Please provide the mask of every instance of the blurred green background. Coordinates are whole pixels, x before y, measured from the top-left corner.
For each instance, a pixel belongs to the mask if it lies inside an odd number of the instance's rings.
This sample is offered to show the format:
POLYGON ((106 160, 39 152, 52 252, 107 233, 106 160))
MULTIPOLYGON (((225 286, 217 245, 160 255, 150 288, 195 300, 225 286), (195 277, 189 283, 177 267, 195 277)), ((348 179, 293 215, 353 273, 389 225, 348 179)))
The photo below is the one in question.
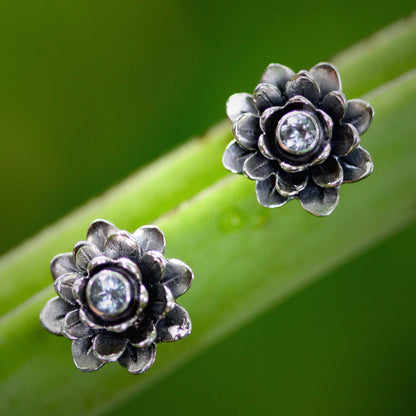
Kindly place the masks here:
MULTIPOLYGON (((231 0, 190 1, 49 1, 5 0, 0 3, 0 124, 0 180, 2 232, 0 254, 5 252, 138 168, 192 136, 200 134, 223 117, 225 101, 232 92, 251 91, 265 66, 271 62, 280 62, 297 69, 306 68, 339 52, 389 23, 410 14, 415 7, 414 0, 403 0, 393 3, 385 0, 298 2, 231 0)), ((416 378, 414 284, 410 277, 415 271, 411 248, 416 234, 413 226, 260 318, 167 378, 142 396, 133 398, 112 414, 127 415, 141 410, 155 414, 196 414, 369 415, 414 415, 416 411, 414 389, 416 378)))

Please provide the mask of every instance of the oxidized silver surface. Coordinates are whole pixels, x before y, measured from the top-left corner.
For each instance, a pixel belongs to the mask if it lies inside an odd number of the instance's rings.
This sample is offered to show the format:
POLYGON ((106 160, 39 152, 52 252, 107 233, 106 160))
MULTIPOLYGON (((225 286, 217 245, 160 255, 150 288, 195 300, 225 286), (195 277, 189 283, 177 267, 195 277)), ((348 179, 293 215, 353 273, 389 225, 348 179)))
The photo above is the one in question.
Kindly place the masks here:
POLYGON ((72 340, 72 351, 74 362, 77 368, 83 371, 95 371, 106 363, 117 361, 132 374, 138 374, 147 370, 154 363, 156 352, 156 343, 168 341, 176 341, 189 335, 191 331, 191 322, 187 311, 176 303, 176 299, 187 291, 193 280, 193 273, 189 266, 177 259, 167 259, 163 256, 165 249, 165 240, 163 232, 157 226, 143 226, 132 234, 118 229, 112 224, 104 220, 96 220, 89 227, 86 241, 77 242, 73 252, 56 255, 52 260, 50 266, 55 288, 58 296, 47 302, 40 315, 41 324, 51 333, 64 336, 72 340), (98 296, 104 303, 96 302, 98 296), (110 304, 115 299, 120 303, 110 304))
MULTIPOLYGON (((296 74, 288 67, 278 64, 270 64, 266 69, 252 95, 245 93, 234 94, 227 100, 227 114, 232 123, 235 139, 227 146, 223 158, 223 165, 233 173, 242 173, 249 178, 256 181, 256 192, 258 201, 262 206, 270 208, 281 206, 295 197, 307 211, 318 216, 326 216, 333 212, 339 202, 339 190, 342 183, 359 181, 369 175, 373 169, 373 162, 368 152, 360 146, 360 137, 368 128, 374 115, 374 111, 370 104, 360 99, 347 100, 342 91, 341 80, 337 69, 331 63, 319 63, 307 71, 301 71, 296 74), (313 140, 298 151, 296 139, 304 133, 299 129, 299 134, 293 134, 294 144, 289 149, 282 140, 282 123, 289 118, 289 114, 299 118, 308 115, 314 130, 304 134, 309 139, 314 132, 313 140)), ((284 126, 287 132, 288 126, 284 126)))

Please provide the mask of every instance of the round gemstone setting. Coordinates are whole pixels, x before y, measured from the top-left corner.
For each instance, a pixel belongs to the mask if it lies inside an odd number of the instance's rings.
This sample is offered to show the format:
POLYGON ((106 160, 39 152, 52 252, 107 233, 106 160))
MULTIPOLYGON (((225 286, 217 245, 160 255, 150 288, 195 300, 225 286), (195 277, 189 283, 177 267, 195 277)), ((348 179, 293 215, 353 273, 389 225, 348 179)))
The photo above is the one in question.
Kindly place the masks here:
POLYGON ((114 317, 119 315, 127 309, 132 299, 132 288, 128 280, 121 273, 110 270, 102 270, 93 276, 89 281, 86 288, 87 301, 92 310, 97 314, 109 317, 114 317))
POLYGON ((304 111, 291 111, 283 116, 279 122, 277 128, 277 139, 281 147, 286 151, 293 154, 300 155, 307 153, 315 147, 319 138, 319 127, 317 122, 313 116, 309 113, 304 111))

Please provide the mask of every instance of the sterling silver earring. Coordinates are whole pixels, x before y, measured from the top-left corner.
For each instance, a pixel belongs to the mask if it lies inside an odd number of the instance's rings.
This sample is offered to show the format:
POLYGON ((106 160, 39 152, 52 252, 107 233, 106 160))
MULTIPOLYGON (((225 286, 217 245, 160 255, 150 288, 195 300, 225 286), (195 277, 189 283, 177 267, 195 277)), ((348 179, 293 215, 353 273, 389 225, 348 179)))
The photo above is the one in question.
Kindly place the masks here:
POLYGON ((74 362, 77 368, 83 371, 95 371, 106 363, 117 361, 131 373, 138 374, 147 370, 154 363, 156 352, 156 344, 160 342, 175 341, 185 337, 191 333, 191 322, 187 311, 176 303, 176 299, 187 291, 193 280, 193 273, 189 266, 177 259, 164 259, 165 239, 162 231, 156 226, 143 226, 132 234, 120 230, 109 222, 102 220, 95 220, 89 228, 86 241, 77 242, 72 253, 59 254, 51 260, 51 271, 57 296, 48 301, 40 315, 41 324, 51 333, 64 336, 72 341, 72 353, 74 362))
POLYGON ((223 165, 233 173, 242 173, 249 178, 256 181, 256 192, 258 201, 262 206, 270 208, 281 206, 295 197, 307 211, 318 216, 326 216, 333 212, 339 202, 339 189, 342 183, 359 181, 369 175, 373 169, 373 163, 369 153, 360 146, 360 137, 368 128, 374 115, 374 111, 370 104, 360 99, 347 100, 342 91, 341 80, 337 69, 331 63, 319 63, 307 71, 301 71, 296 74, 288 67, 278 64, 270 64, 266 69, 252 95, 245 93, 234 94, 227 101, 227 114, 232 123, 235 139, 226 148, 223 158, 223 165))

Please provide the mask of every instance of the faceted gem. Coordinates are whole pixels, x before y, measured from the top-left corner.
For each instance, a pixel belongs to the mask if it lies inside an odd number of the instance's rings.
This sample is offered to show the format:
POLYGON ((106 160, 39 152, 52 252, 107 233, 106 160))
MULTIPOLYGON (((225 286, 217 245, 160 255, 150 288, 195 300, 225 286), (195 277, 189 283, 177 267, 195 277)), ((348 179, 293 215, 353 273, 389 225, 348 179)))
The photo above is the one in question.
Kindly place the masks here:
POLYGON ((283 116, 279 122, 277 128, 277 138, 280 145, 287 152, 300 155, 308 152, 314 148, 319 138, 319 128, 317 122, 312 115, 304 111, 292 111, 283 116))
POLYGON ((132 289, 130 284, 126 278, 120 273, 110 270, 102 270, 93 276, 87 284, 86 292, 89 305, 93 311, 99 315, 112 316, 117 316, 126 310, 130 303, 132 298, 132 289))

